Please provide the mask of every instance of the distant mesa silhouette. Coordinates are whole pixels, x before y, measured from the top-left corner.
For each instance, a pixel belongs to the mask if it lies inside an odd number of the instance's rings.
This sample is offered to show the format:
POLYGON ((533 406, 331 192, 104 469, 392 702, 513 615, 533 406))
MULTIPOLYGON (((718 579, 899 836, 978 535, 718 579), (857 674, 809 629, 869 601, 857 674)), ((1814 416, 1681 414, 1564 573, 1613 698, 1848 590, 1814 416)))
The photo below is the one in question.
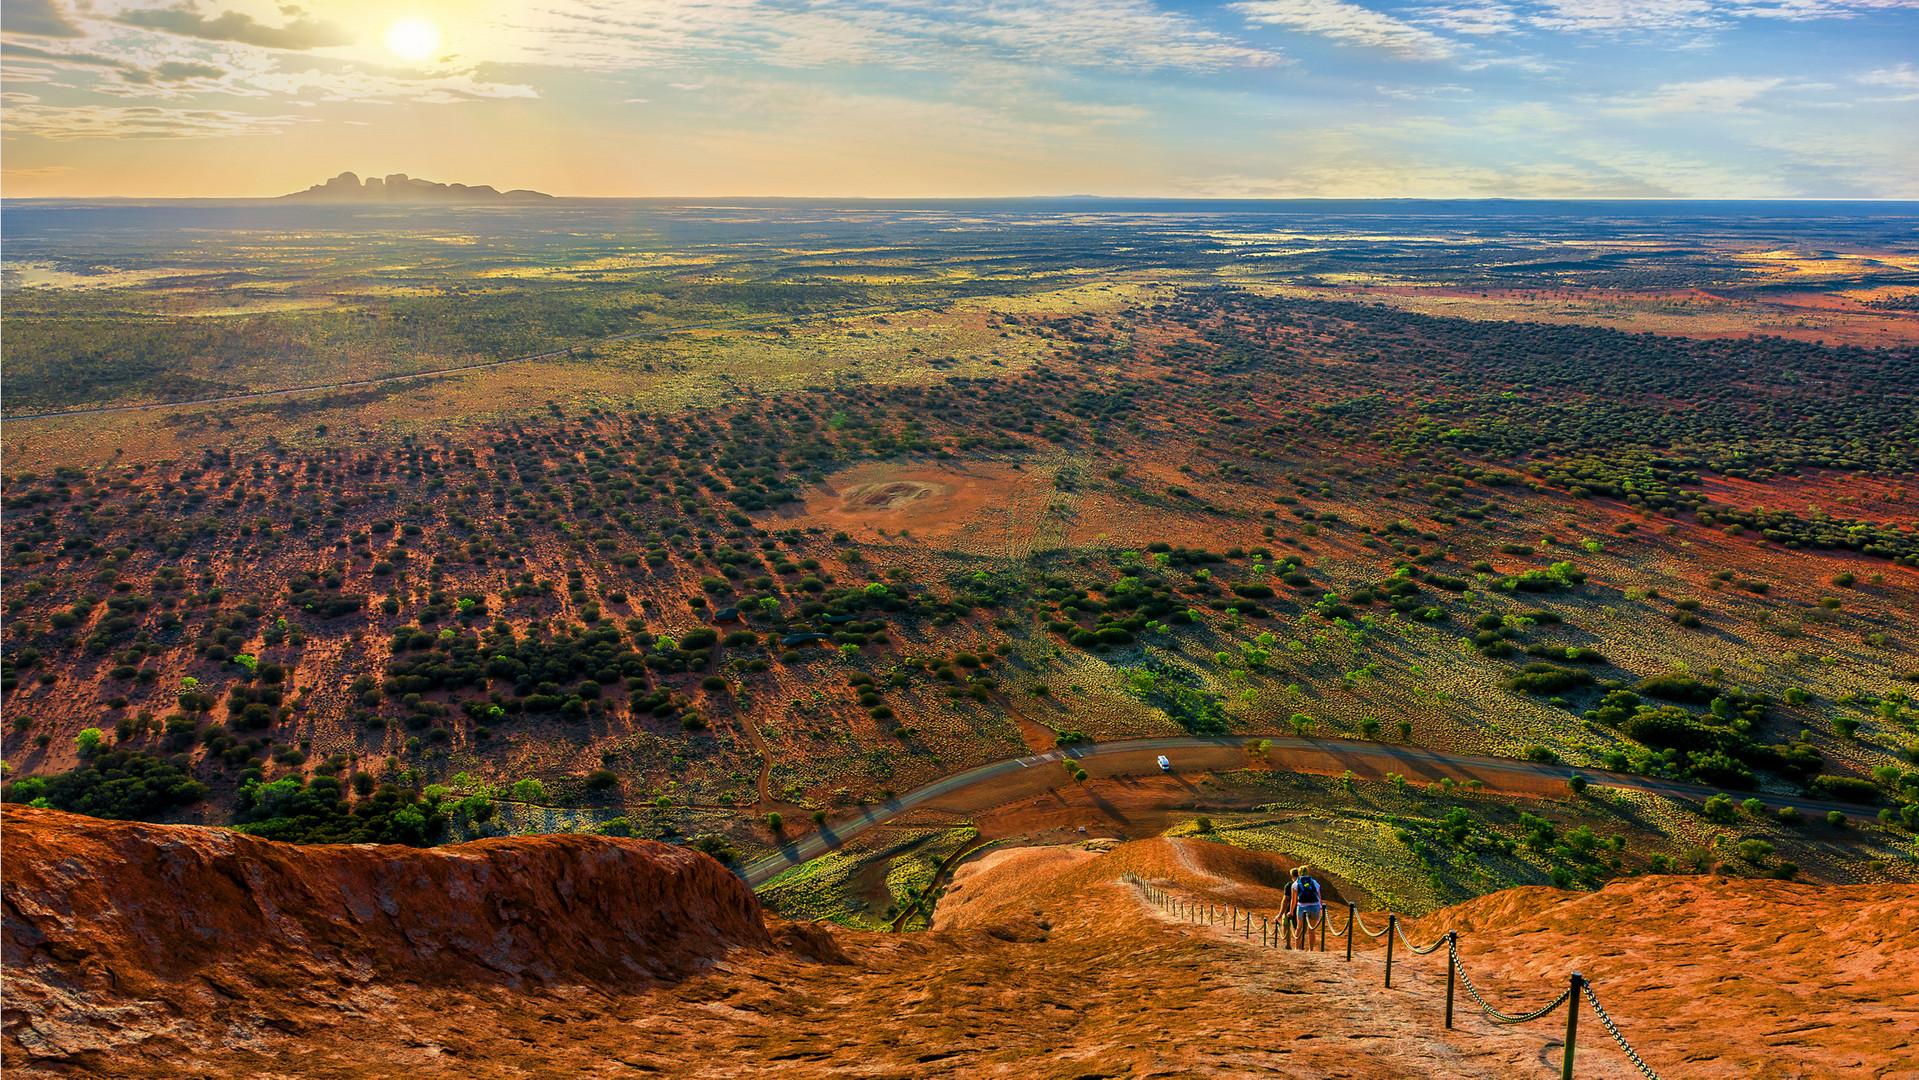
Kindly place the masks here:
POLYGON ((348 171, 303 191, 281 196, 283 200, 336 203, 518 203, 551 201, 555 197, 538 191, 519 189, 502 192, 488 185, 443 184, 398 174, 366 178, 364 182, 355 173, 348 171))

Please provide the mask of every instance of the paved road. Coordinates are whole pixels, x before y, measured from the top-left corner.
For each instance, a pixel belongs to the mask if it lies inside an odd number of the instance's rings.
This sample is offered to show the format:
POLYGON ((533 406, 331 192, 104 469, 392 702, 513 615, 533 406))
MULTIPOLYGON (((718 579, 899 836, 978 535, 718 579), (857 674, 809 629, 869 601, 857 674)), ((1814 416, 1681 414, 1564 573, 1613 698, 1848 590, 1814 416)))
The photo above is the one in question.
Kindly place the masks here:
POLYGON ((567 355, 581 348, 619 341, 661 337, 685 331, 753 325, 766 326, 903 311, 947 303, 946 299, 890 305, 876 305, 787 316, 752 316, 636 331, 529 355, 427 371, 376 378, 257 391, 198 399, 5 416, 5 421, 10 422, 168 408, 204 406, 313 392, 331 392, 417 379, 449 377, 477 371, 567 355))
MULTIPOLYGON (((1062 758, 1088 759, 1120 757, 1101 771, 1113 775, 1156 773, 1155 757, 1166 753, 1178 772, 1184 768, 1180 755, 1202 750, 1208 758, 1223 752, 1236 755, 1257 738, 1234 736, 1139 739, 1080 745, 984 765, 950 775, 878 805, 863 807, 856 816, 830 821, 822 828, 736 871, 755 889, 787 870, 829 852, 864 831, 949 794, 1033 769, 1054 767, 1062 758)), ((1438 772, 1464 779, 1478 779, 1497 789, 1501 778, 1559 785, 1577 771, 1593 784, 1700 801, 1720 791, 1708 786, 1618 773, 1351 740, 1331 739, 1269 738, 1274 756, 1329 772, 1343 771, 1357 762, 1398 771, 1438 772)), ((1835 809, 1861 818, 1874 812, 1861 806, 1754 792, 1733 794, 1739 798, 1754 797, 1774 808, 1789 806, 1821 814, 1835 809)), ((1068 782, 1063 769, 1056 769, 1059 786, 1068 782)), ((1182 793, 1180 801, 1190 801, 1191 795, 1182 793)))

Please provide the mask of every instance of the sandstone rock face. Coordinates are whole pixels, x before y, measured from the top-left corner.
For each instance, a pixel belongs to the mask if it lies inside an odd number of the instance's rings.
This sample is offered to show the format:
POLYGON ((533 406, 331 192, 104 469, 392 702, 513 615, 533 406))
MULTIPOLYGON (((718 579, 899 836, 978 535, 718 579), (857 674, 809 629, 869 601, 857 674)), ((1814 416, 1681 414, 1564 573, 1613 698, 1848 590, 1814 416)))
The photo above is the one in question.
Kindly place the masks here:
POLYGON ((428 850, 383 846, 296 847, 209 828, 113 822, 9 805, 4 822, 4 924, 0 926, 0 959, 6 970, 4 1023, 8 1064, 39 1056, 75 1061, 140 1045, 146 1053, 254 1042, 277 1031, 296 1035, 320 1016, 384 1011, 413 988, 528 990, 586 985, 610 992, 677 980, 739 946, 772 947, 756 897, 736 877, 702 854, 649 841, 571 835, 488 840, 428 850))
MULTIPOLYGON (((4 1056, 9 1076, 138 1078, 345 1077, 396 1080, 652 1075, 729 1080, 740 1078, 1346 1077, 1350 1080, 1499 1080, 1558 1076, 1564 1014, 1512 1028, 1491 1024, 1461 994, 1456 1028, 1444 1029, 1445 953, 1397 956, 1391 990, 1383 988, 1384 943, 1364 938, 1350 963, 1337 939, 1326 952, 1270 949, 1230 918, 1200 924, 1148 903, 1139 878, 1188 898, 1269 913, 1286 860, 1199 841, 1148 839, 1100 853, 1059 848, 993 851, 961 867, 932 933, 894 935, 766 923, 745 886, 703 855, 647 842, 571 836, 503 839, 436 849, 283 846, 210 829, 124 824, 11 808, 4 818, 4 1056)), ((1470 973, 1487 996, 1516 1010, 1552 999, 1575 968, 1590 976, 1619 1024, 1667 1080, 1905 1080, 1919 1060, 1919 886, 1822 887, 1698 877, 1645 877, 1586 894, 1533 887, 1492 894, 1406 925, 1416 943, 1458 928, 1470 973)), ((1587 1012, 1579 1036, 1579 1080, 1634 1080, 1640 1075, 1587 1012)))

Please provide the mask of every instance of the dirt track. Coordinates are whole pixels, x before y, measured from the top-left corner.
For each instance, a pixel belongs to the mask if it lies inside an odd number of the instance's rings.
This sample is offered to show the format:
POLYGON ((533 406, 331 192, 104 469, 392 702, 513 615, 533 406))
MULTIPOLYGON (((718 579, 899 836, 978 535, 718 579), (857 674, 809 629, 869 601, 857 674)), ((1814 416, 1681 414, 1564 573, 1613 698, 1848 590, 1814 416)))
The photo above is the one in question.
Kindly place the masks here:
MULTIPOLYGON (((883 803, 861 808, 857 816, 835 821, 742 868, 741 876, 756 889, 789 868, 824 854, 871 827, 919 809, 965 817, 1072 785, 1059 761, 1071 756, 1090 774, 1086 794, 1110 817, 1169 810, 1193 803, 1201 794, 1189 776, 1248 767, 1252 762, 1246 746, 1259 740, 1241 737, 1183 737, 1133 740, 1075 746, 990 764, 952 775, 883 803), (1155 762, 1161 753, 1172 759, 1174 771, 1161 775, 1155 762)), ((1479 780, 1488 791, 1525 796, 1564 795, 1566 780, 1576 772, 1598 785, 1703 801, 1718 790, 1705 786, 1620 773, 1442 752, 1405 746, 1334 739, 1272 738, 1265 760, 1276 770, 1326 775, 1350 772, 1358 779, 1379 780, 1394 772, 1416 782, 1479 780)), ((1759 793, 1742 793, 1774 807, 1792 806, 1821 814, 1835 809, 1861 818, 1871 812, 1866 807, 1759 793)), ((1043 811, 1019 815, 1026 829, 1054 824, 1043 811)))

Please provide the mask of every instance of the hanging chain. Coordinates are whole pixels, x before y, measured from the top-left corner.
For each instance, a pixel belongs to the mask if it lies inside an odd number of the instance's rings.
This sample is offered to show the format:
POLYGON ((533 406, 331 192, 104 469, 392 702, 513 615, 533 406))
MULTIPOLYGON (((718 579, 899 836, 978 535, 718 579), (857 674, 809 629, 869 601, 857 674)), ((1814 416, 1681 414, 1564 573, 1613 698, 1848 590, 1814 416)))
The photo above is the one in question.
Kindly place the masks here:
POLYGON ((1406 936, 1403 929, 1403 925, 1398 925, 1397 930, 1400 941, 1413 953, 1417 955, 1426 955, 1436 951, 1449 940, 1447 936, 1443 936, 1424 948, 1414 946, 1406 936))
POLYGON ((1362 932, 1375 939, 1384 936, 1386 930, 1375 932, 1368 928, 1355 908, 1351 917, 1357 922, 1359 927, 1362 932))
MULTIPOLYGON (((1472 998, 1490 1019, 1503 1025, 1526 1023, 1550 1014, 1572 998, 1574 990, 1570 987, 1545 1006, 1526 1014, 1514 1016, 1504 1013, 1490 1005, 1479 992, 1461 962, 1456 938, 1449 934, 1423 948, 1413 945, 1401 927, 1394 925, 1377 932, 1368 929, 1356 909, 1352 909, 1346 925, 1338 934, 1348 936, 1355 925, 1371 938, 1379 938, 1389 932, 1397 932, 1400 941, 1415 955, 1426 955, 1437 951, 1441 945, 1449 946, 1449 961, 1472 998)), ((1625 1038, 1600 1002, 1589 981, 1581 981, 1579 988, 1606 1030, 1631 1062, 1647 1080, 1661 1080, 1658 1074, 1648 1066, 1625 1038)), ((1307 931, 1330 925, 1331 914, 1323 909, 1317 922, 1309 916, 1301 921, 1307 931)), ((1131 885, 1146 886, 1145 882, 1129 871, 1120 879, 1131 885)))
POLYGON ((1548 1015, 1571 998, 1573 991, 1571 986, 1552 1002, 1533 1012, 1518 1016, 1510 1016, 1492 1007, 1479 993, 1460 962, 1456 943, 1450 950, 1450 960, 1472 998, 1477 1002, 1485 1013, 1496 1022, 1507 1025, 1523 1023, 1548 1015))
POLYGON ((1640 1057, 1619 1031, 1616 1025, 1601 1005, 1589 982, 1582 983, 1582 990, 1598 1018, 1629 1059, 1648 1080, 1661 1080, 1658 1076, 1640 1057))

